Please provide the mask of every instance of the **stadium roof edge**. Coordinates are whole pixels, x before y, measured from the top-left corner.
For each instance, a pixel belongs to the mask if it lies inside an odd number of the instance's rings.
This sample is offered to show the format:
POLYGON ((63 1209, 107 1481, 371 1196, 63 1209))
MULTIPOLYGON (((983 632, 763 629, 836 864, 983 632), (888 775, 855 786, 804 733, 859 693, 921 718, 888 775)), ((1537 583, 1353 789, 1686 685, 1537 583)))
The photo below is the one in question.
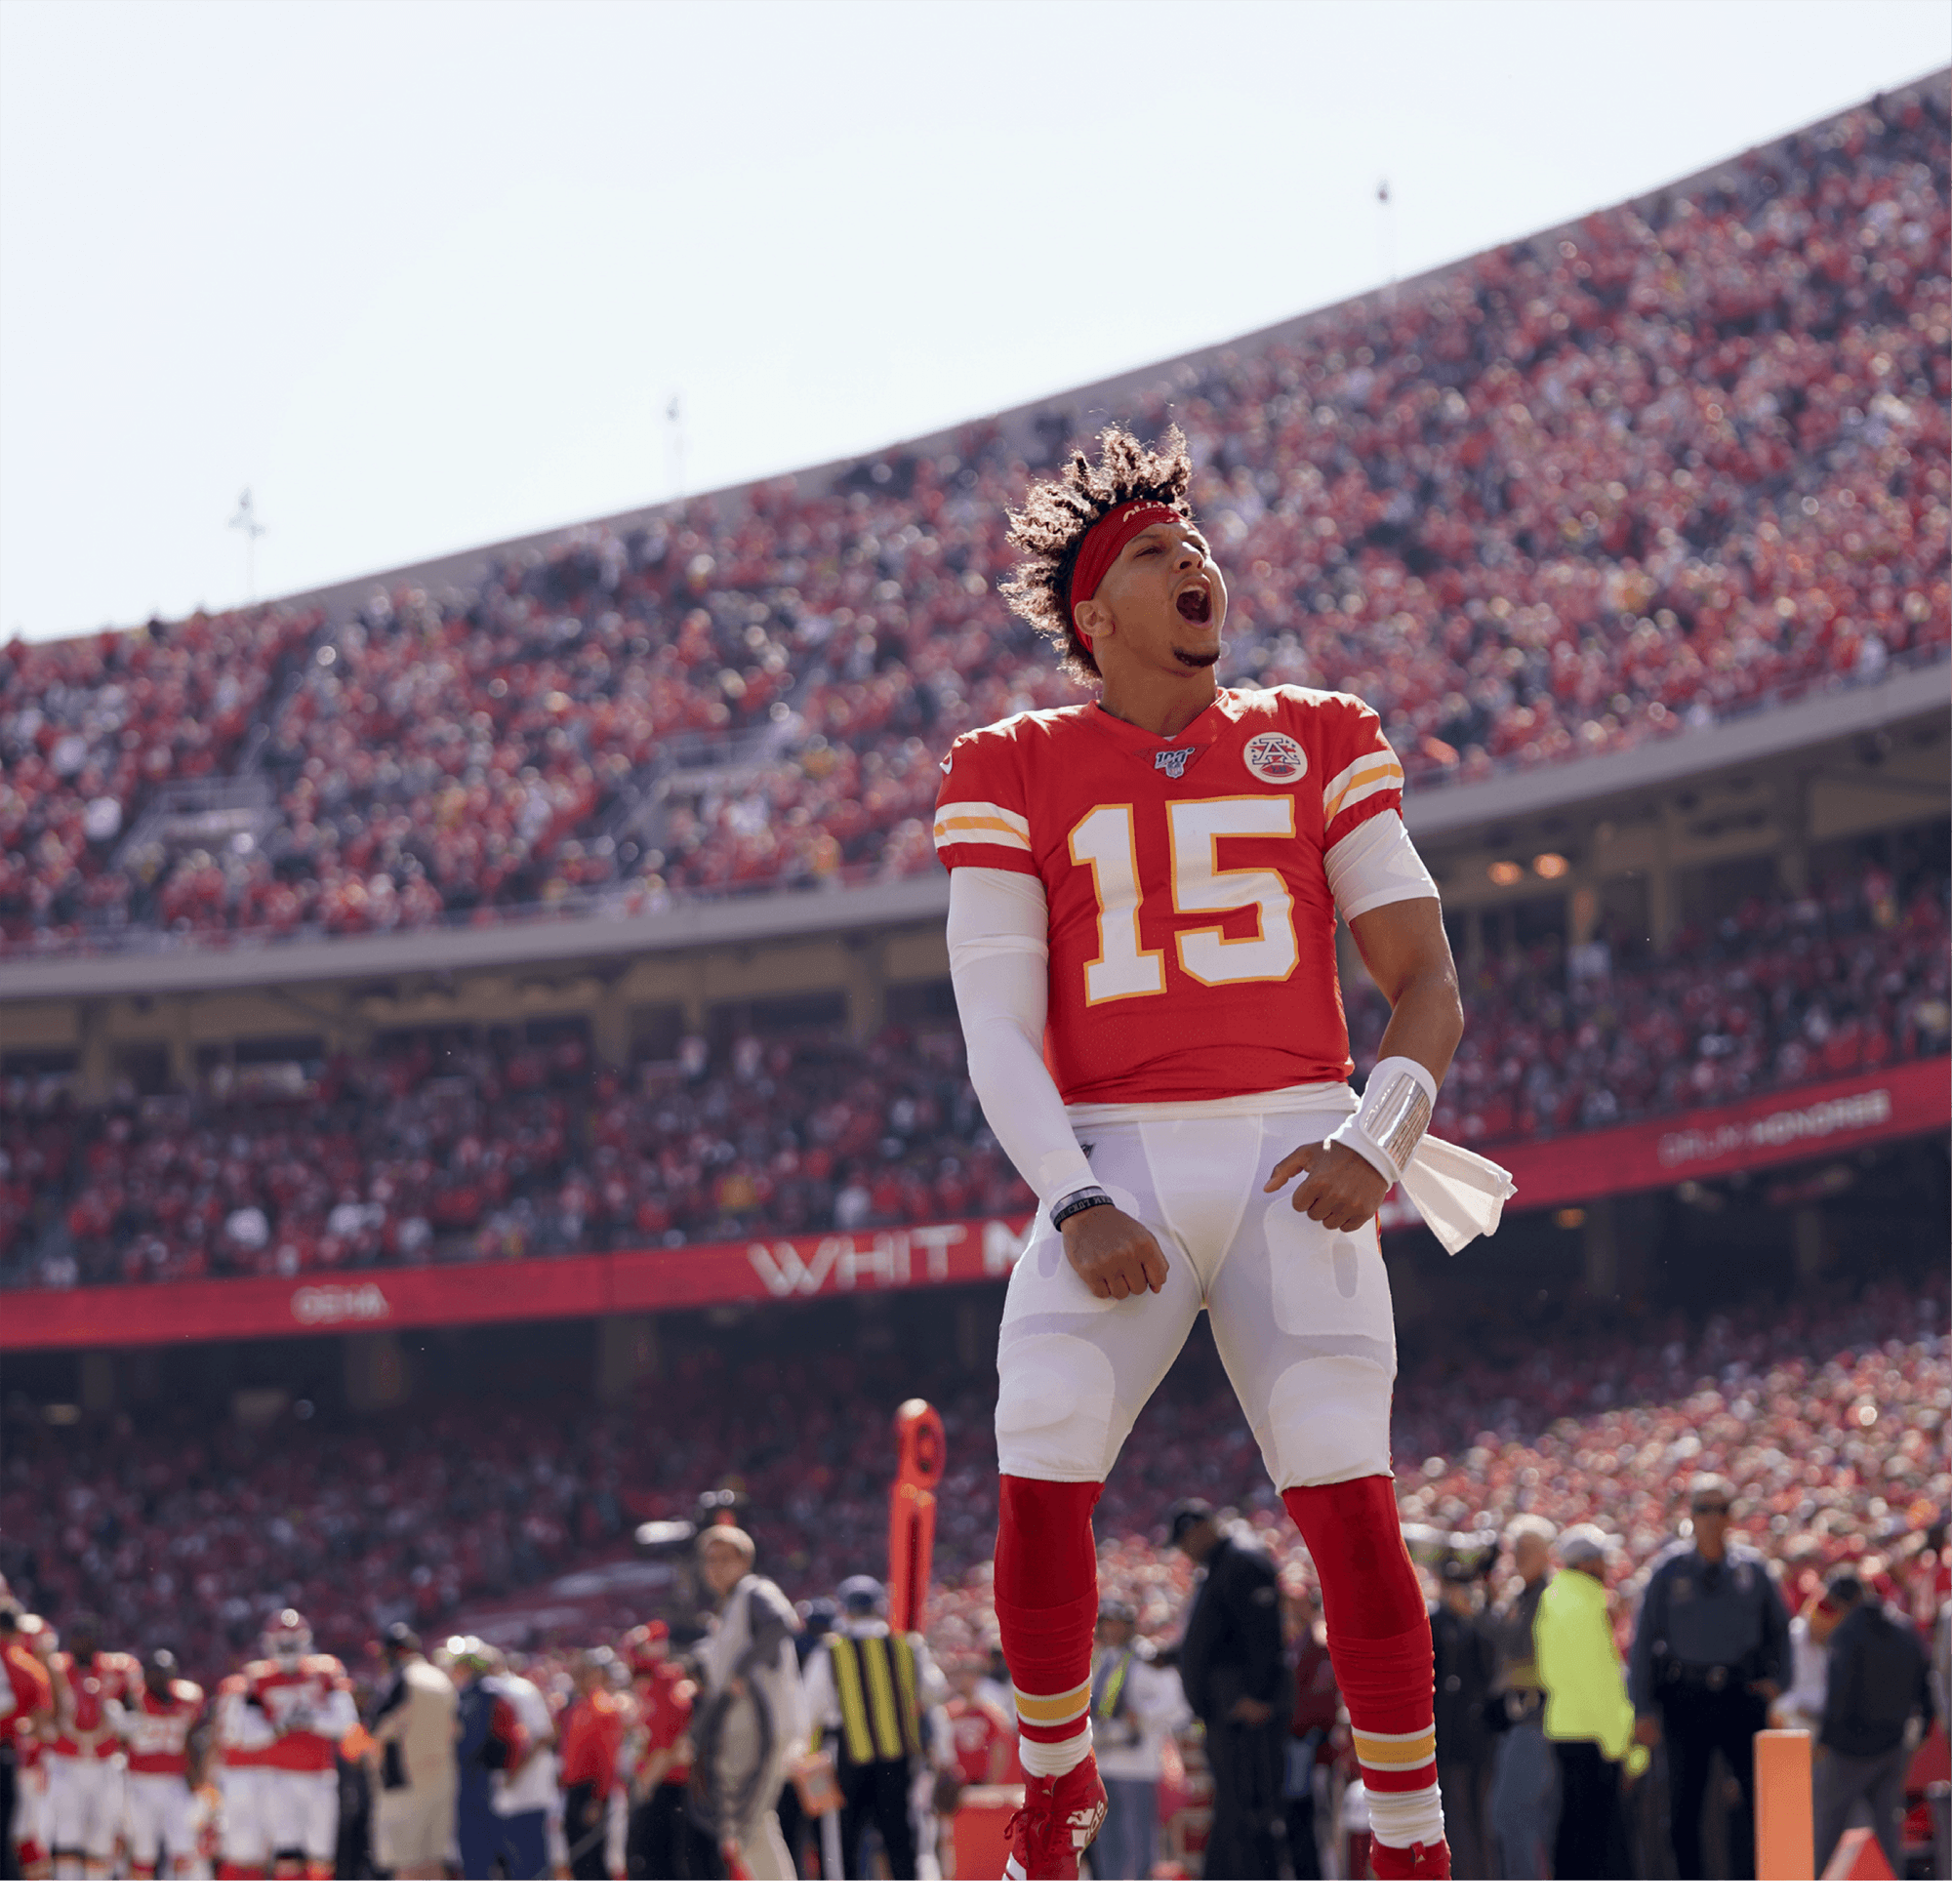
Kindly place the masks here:
MULTIPOLYGON (((897 882, 703 899, 678 896, 661 911, 593 912, 423 930, 225 947, 192 943, 161 950, 96 953, 70 949, 0 962, 0 1003, 223 991, 259 985, 354 981, 414 973, 502 969, 928 923, 947 917, 949 879, 938 872, 897 882)), ((1606 755, 1502 775, 1487 781, 1410 789, 1403 808, 1410 832, 1425 845, 1527 814, 1584 806, 1660 785, 1678 785, 1946 709, 1952 702, 1952 659, 1606 755)))
MULTIPOLYGON (((997 428, 1033 452, 1038 420, 1068 413, 1080 435, 1112 418, 1121 405, 1180 369, 1203 367, 1224 355, 1302 335, 1312 326, 1382 296, 1393 300, 1427 286, 1493 253, 1576 232, 1585 220, 1626 205, 1641 207, 1715 181, 1731 166, 1775 152, 1792 140, 1809 137, 1874 102, 1901 101, 1952 84, 1951 65, 1726 157, 1686 177, 1551 227, 1542 228, 1446 262, 1415 276, 1102 380, 894 443, 878 445, 808 468, 773 472, 692 497, 642 506, 611 515, 559 525, 221 612, 238 612, 243 607, 319 608, 329 615, 349 612, 377 590, 410 586, 444 587, 473 584, 496 561, 538 555, 566 538, 589 531, 624 532, 672 518, 689 506, 740 499, 766 483, 790 480, 815 494, 829 490, 840 477, 886 456, 950 452, 970 429, 997 428)), ((101 629, 43 639, 95 639, 101 629)))
POLYGON ((1471 784, 1410 787, 1404 796, 1404 824, 1417 840, 1431 840, 1533 812, 1589 804, 1655 786, 1687 782, 1925 714, 1942 713, 1952 702, 1952 659, 1890 674, 1878 682, 1838 690, 1641 746, 1627 752, 1584 756, 1471 784))

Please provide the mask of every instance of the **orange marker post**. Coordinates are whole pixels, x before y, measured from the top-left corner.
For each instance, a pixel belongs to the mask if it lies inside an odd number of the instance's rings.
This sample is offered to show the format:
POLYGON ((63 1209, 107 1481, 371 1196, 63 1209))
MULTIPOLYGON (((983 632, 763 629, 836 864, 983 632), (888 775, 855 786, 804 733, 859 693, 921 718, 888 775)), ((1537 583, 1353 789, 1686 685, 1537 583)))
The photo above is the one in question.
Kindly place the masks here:
POLYGON ((1757 1878, 1763 1881, 1810 1882, 1814 1879, 1813 1814, 1810 1733, 1801 1730, 1762 1730, 1755 1736, 1756 1851, 1757 1878))
POLYGON ((934 1488, 942 1479, 947 1454, 943 1422, 936 1408, 921 1399, 910 1399, 897 1410, 895 1420, 898 1447, 898 1476, 891 1491, 889 1534, 889 1625, 895 1632, 918 1632, 923 1624, 931 1569, 935 1512, 934 1488))

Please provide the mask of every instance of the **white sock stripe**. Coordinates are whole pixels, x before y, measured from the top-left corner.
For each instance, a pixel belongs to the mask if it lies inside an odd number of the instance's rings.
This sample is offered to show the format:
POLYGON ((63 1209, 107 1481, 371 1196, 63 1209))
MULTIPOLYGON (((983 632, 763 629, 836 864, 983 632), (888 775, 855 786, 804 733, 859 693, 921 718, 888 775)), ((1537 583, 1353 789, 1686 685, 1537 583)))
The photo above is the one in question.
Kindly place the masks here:
POLYGON ((1434 1735, 1434 1723, 1409 1732, 1388 1733, 1364 1730, 1351 1726, 1354 1739, 1373 1741, 1379 1743, 1407 1743, 1434 1735))
POLYGON ((1366 1792, 1372 1826, 1377 1842, 1393 1848, 1402 1848, 1418 1843, 1433 1844, 1445 1836, 1440 1788, 1434 1784, 1408 1792, 1366 1792))

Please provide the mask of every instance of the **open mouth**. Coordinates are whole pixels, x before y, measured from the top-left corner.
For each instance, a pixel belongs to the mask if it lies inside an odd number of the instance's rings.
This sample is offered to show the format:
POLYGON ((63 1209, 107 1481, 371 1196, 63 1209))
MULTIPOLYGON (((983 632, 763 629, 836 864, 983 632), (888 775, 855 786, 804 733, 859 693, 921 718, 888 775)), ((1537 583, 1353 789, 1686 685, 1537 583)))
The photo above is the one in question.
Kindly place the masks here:
POLYGON ((1175 607, 1181 618, 1195 627, 1207 627, 1212 619, 1212 603, 1209 590, 1203 584, 1183 589, 1176 598, 1175 607))

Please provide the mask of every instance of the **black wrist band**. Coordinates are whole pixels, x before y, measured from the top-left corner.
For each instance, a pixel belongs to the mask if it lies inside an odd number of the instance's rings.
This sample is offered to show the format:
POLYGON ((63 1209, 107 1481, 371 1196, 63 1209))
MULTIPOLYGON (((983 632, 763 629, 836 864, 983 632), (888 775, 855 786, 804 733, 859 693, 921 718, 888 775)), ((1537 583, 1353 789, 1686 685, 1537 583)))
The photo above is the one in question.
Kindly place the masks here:
POLYGON ((1054 1230, 1061 1230, 1065 1222, 1083 1210, 1100 1206, 1112 1206, 1115 1200, 1101 1189, 1095 1186, 1074 1194, 1060 1202, 1052 1212, 1051 1219, 1054 1230))

